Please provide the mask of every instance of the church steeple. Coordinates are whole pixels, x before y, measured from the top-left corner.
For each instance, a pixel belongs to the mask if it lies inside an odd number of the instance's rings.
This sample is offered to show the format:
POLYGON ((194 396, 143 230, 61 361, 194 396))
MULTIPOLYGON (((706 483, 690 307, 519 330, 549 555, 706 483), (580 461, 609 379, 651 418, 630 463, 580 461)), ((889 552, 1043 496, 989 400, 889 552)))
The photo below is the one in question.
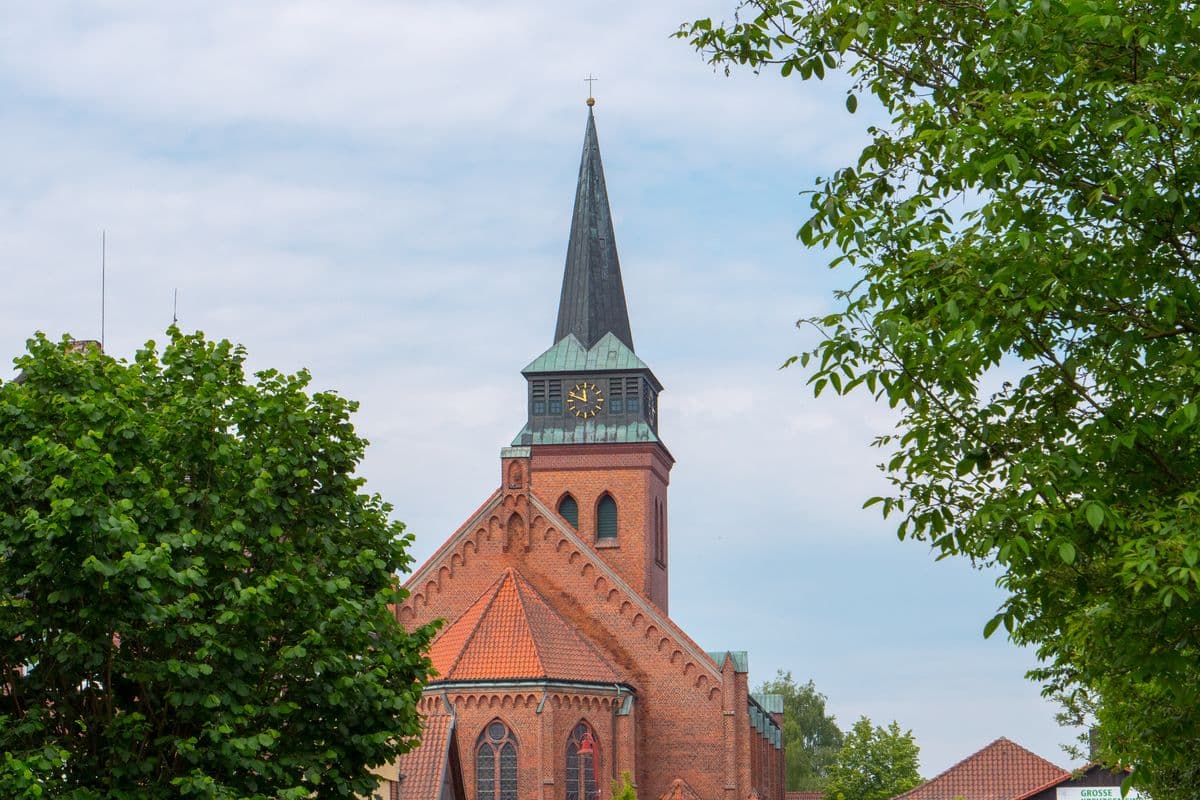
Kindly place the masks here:
POLYGON ((593 114, 591 97, 572 220, 554 344, 521 371, 529 383, 528 422, 512 446, 658 443, 657 397, 663 386, 634 351, 593 114))
POLYGON ((566 259, 554 342, 558 342, 573 333, 585 349, 590 349, 607 333, 611 333, 633 351, 633 344, 593 113, 590 103, 566 259))
POLYGON ((529 458, 530 488, 549 509, 593 544, 598 553, 665 613, 668 609, 667 483, 674 460, 658 436, 658 397, 663 387, 646 363, 634 351, 593 115, 589 109, 563 281, 555 343, 521 371, 528 383, 527 421, 504 458, 529 458))

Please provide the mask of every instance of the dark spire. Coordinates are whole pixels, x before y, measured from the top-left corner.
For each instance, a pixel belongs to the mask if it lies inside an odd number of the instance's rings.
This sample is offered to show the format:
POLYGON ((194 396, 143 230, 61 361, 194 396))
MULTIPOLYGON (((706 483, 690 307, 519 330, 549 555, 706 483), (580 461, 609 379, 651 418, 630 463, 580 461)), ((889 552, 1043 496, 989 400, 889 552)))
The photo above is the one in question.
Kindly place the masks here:
POLYGON ((607 333, 611 332, 632 350, 633 345, 594 119, 590 104, 564 273, 555 338, 555 342, 573 333, 588 350, 607 333))

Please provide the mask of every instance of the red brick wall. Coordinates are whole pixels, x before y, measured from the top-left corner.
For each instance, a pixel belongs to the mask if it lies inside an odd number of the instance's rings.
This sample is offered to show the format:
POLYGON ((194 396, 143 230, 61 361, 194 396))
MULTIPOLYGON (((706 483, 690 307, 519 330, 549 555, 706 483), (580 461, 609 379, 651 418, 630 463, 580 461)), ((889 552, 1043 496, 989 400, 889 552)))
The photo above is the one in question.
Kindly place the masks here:
POLYGON ((664 612, 668 611, 669 541, 667 518, 667 488, 673 459, 660 443, 632 444, 548 445, 532 447, 532 490, 555 512, 562 497, 569 492, 579 505, 579 532, 586 542, 596 544, 601 556, 664 612), (618 507, 618 535, 614 546, 596 538, 596 508, 605 493, 612 496, 618 507), (656 505, 661 508, 664 546, 660 564, 655 552, 656 505))
MULTIPOLYGON (((722 674, 689 638, 669 621, 665 613, 665 569, 659 585, 644 568, 647 555, 654 560, 645 520, 652 498, 665 495, 669 458, 659 445, 598 446, 613 450, 577 457, 537 448, 532 459, 506 459, 502 466, 503 488, 406 584, 412 595, 396 611, 405 625, 442 617, 454 620, 510 567, 516 569, 563 618, 598 648, 636 692, 634 718, 613 718, 612 701, 598 709, 535 714, 538 697, 506 700, 503 692, 474 700, 451 698, 459 717, 459 732, 469 797, 473 797, 475 739, 490 720, 499 715, 520 738, 520 797, 562 800, 567 735, 581 717, 594 726, 602 748, 601 766, 606 777, 629 768, 643 800, 656 800, 676 778, 682 778, 704 799, 744 800, 751 788, 746 677, 728 665, 722 674), (597 550, 562 529, 555 513, 544 514, 528 493, 529 466, 536 495, 551 510, 559 500, 554 489, 569 486, 580 504, 582 531, 588 531, 596 497, 604 488, 614 493, 620 512, 620 547, 597 550), (662 606, 646 602, 644 586, 661 593, 662 606), (605 563, 625 578, 625 583, 604 568, 605 563), (540 738, 542 743, 529 748, 523 743, 540 738)), ((602 798, 610 796, 606 778, 602 777, 602 798)))
POLYGON ((561 800, 565 795, 566 747, 571 732, 581 720, 590 725, 599 746, 599 767, 601 798, 611 797, 610 784, 613 776, 623 770, 635 771, 636 765, 620 763, 620 749, 614 747, 615 712, 619 706, 612 695, 598 695, 585 692, 546 692, 532 687, 528 690, 490 691, 467 688, 448 688, 447 697, 454 707, 457 718, 458 743, 462 758, 463 776, 468 798, 476 795, 476 754, 481 734, 492 721, 499 720, 509 727, 517 741, 518 797, 545 800, 561 800))

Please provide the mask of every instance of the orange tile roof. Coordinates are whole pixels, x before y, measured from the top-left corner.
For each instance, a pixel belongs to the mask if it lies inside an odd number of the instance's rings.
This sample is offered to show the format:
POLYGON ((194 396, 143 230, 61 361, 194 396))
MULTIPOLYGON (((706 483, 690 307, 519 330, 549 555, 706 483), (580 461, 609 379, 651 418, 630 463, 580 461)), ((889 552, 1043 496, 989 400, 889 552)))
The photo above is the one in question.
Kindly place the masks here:
POLYGON ((563 679, 611 683, 623 680, 611 664, 564 619, 554 611, 546 600, 515 570, 508 568, 461 616, 441 632, 431 645, 430 656, 440 680, 563 679))
POLYGON ((1014 800, 1032 790, 1071 773, 1005 738, 1001 737, 924 784, 898 796, 894 800, 1002 800, 1014 800))
POLYGON ((423 731, 420 744, 412 750, 401 755, 398 760, 387 768, 375 770, 376 774, 390 781, 400 780, 400 796, 414 800, 439 800, 447 770, 453 769, 452 752, 455 718, 452 711, 440 706, 438 711, 423 717, 423 731))

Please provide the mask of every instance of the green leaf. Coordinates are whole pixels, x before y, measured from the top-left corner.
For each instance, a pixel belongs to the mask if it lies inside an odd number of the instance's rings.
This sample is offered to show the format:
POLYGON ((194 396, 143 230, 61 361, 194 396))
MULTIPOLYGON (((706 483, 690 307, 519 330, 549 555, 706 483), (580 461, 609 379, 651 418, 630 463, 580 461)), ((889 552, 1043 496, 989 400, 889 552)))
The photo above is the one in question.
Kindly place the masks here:
POLYGON ((297 786, 297 776, 314 769, 333 797, 370 797, 379 785, 369 766, 393 762, 421 731, 416 705, 428 676, 427 646, 437 626, 399 626, 389 603, 404 600, 394 581, 409 568, 408 538, 382 499, 364 492, 357 472, 366 446, 351 424, 354 404, 332 393, 308 393, 306 373, 289 376, 268 369, 247 381, 242 348, 173 329, 161 357, 151 344, 129 363, 35 336, 21 362, 23 381, 0 383, 0 475, 6 496, 0 507, 0 633, 9 662, 37 667, 11 673, 6 691, 23 698, 0 716, 0 738, 8 755, 50 754, 27 787, 18 787, 0 759, 0 797, 89 797, 311 797, 313 785, 297 786), (332 753, 329 742, 354 742, 332 753), (288 735, 277 734, 285 717, 288 735))
MULTIPOLYGON (((874 439, 882 449, 899 538, 931 545, 934 558, 965 557, 974 565, 1000 564, 1005 630, 1044 659, 1033 675, 1046 689, 1095 702, 1096 740, 1107 761, 1137 765, 1136 785, 1151 797, 1184 797, 1194 789, 1200 719, 1195 713, 1195 687, 1200 685, 1200 550, 1195 533, 1200 527, 1200 347, 1200 293, 1196 280, 1197 17, 1193 4, 1079 0, 961 4, 833 1, 745 5, 739 21, 689 41, 717 64, 794 60, 807 78, 832 49, 849 56, 850 94, 869 93, 881 112, 860 131, 865 145, 807 190, 812 217, 798 237, 807 247, 826 246, 837 285, 829 310, 817 321, 819 367, 808 378, 817 392, 839 374, 843 394, 864 386, 886 400, 896 429, 874 439)), ((846 798, 886 798, 899 794, 845 789, 846 798)))

